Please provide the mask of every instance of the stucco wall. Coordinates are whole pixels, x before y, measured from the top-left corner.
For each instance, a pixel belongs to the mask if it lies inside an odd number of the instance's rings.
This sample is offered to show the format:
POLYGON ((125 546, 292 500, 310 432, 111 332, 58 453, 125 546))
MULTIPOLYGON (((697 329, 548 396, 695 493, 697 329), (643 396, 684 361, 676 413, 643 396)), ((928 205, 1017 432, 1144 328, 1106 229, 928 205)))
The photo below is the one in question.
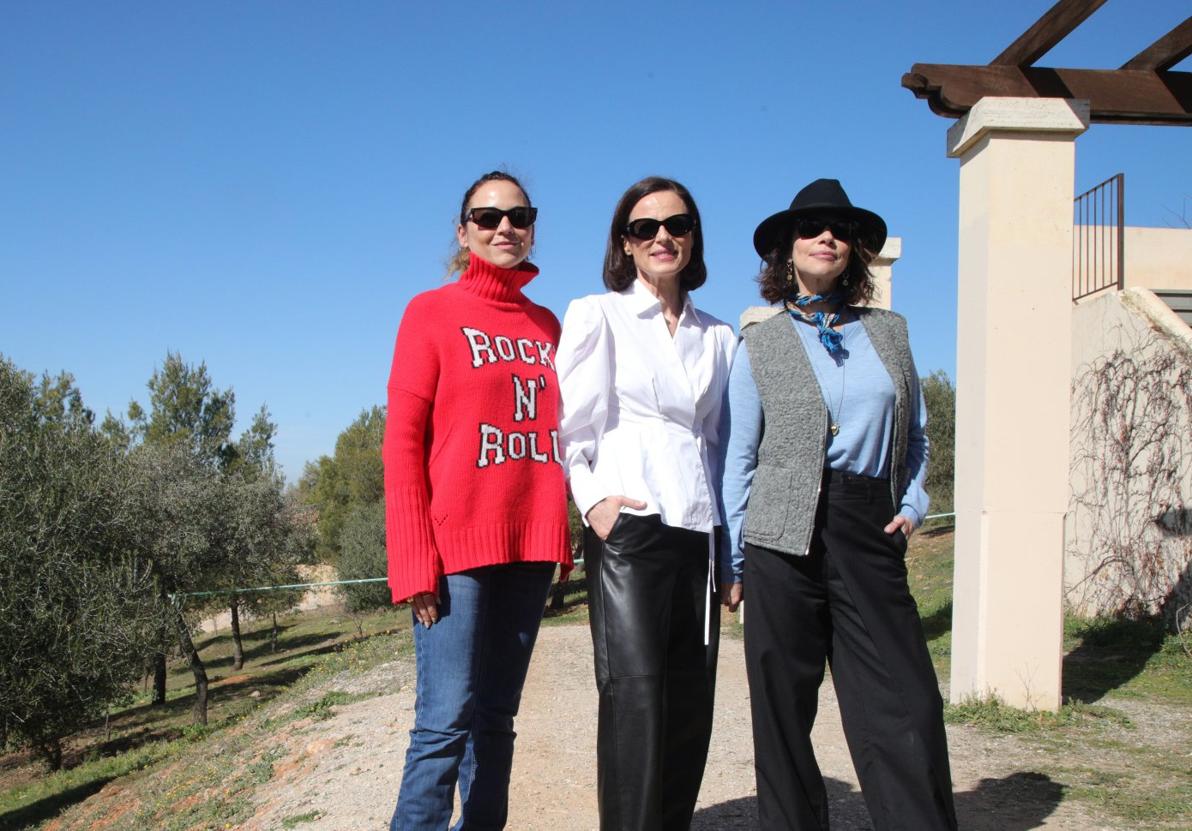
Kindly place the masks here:
POLYGON ((1172 289, 1192 289, 1192 229, 1126 227, 1124 236, 1125 248, 1125 287, 1139 287, 1153 290, 1172 289))
MULTIPOLYGON (((1160 291, 1169 289, 1192 290, 1192 229, 1136 227, 1127 226, 1124 230, 1124 288, 1143 288, 1160 291)), ((1111 286, 1099 292, 1090 294, 1077 301, 1083 305, 1117 289, 1111 286)), ((1100 258, 1113 258, 1112 250, 1098 252, 1100 258)), ((1103 263, 1101 268, 1109 269, 1109 276, 1113 277, 1112 267, 1103 263)), ((1077 237, 1082 227, 1076 226, 1077 237)))
POLYGON ((1102 295, 1073 309, 1072 337, 1071 494, 1065 532, 1065 592, 1070 607, 1084 615, 1135 608, 1172 615, 1192 598, 1192 411, 1192 330, 1148 290, 1136 288, 1102 295))

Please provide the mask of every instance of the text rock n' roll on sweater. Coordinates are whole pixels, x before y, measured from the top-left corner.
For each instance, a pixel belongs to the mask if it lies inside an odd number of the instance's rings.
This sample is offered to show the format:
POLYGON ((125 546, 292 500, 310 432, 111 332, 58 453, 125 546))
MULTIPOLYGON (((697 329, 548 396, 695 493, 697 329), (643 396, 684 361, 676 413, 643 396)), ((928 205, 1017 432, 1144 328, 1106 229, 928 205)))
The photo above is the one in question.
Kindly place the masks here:
POLYGON ((527 262, 513 269, 500 268, 472 254, 469 265, 458 281, 412 298, 400 323, 388 387, 388 406, 383 450, 389 587, 395 604, 421 592, 437 592, 439 576, 479 567, 517 562, 559 562, 569 571, 571 558, 564 475, 558 448, 559 398, 554 359, 561 328, 553 313, 529 300, 521 290, 538 272, 527 262))

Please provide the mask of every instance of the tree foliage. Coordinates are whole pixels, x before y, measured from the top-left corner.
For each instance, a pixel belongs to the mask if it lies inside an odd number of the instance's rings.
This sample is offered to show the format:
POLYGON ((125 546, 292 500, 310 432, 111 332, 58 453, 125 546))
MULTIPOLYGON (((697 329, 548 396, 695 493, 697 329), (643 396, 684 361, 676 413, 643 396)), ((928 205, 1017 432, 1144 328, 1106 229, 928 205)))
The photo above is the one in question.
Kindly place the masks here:
MULTIPOLYGON (((211 584, 211 588, 222 587, 233 589, 298 583, 297 563, 305 558, 310 547, 304 526, 298 523, 285 496, 280 478, 267 472, 273 468, 271 443, 261 464, 248 461, 221 477, 220 487, 225 491, 226 506, 221 519, 224 526, 222 534, 227 556, 227 566, 211 584)), ((241 608, 258 616, 288 609, 297 603, 301 595, 295 591, 233 592, 223 598, 230 611, 233 642, 233 669, 239 670, 243 665, 243 651, 239 623, 241 608)))
POLYGON ((150 393, 148 413, 136 400, 130 403, 128 413, 135 437, 147 445, 180 445, 203 464, 222 467, 230 463, 237 453, 230 439, 235 419, 235 395, 231 389, 221 390, 214 388, 204 362, 195 366, 186 363, 179 353, 169 352, 162 366, 154 371, 147 385, 150 393))
MULTIPOLYGON (((278 558, 271 563, 272 571, 257 585, 281 585, 301 582, 297 566, 312 559, 316 540, 314 524, 310 517, 310 510, 302 501, 295 489, 289 489, 281 493, 281 513, 284 519, 285 537, 279 551, 278 558)), ((290 610, 297 605, 303 595, 303 590, 276 590, 265 592, 257 592, 240 595, 240 601, 251 615, 261 618, 290 610)))
POLYGON ((203 364, 190 365, 173 352, 149 380, 150 406, 130 405, 128 424, 109 414, 98 430, 69 374, 36 380, 0 356, 0 721, 12 735, 37 748, 54 768, 62 763, 62 739, 128 696, 150 653, 163 661, 167 638, 175 638, 195 677, 195 721, 206 722, 206 671, 192 638, 194 619, 230 602, 228 594, 207 599, 186 596, 190 593, 275 582, 296 582, 295 565, 311 548, 311 532, 298 504, 286 495, 272 455, 275 426, 263 406, 239 440, 230 439, 235 416, 233 391, 214 388, 203 364))
POLYGON ((925 487, 931 499, 931 513, 952 512, 954 505, 955 408, 956 394, 952 381, 944 371, 938 370, 920 381, 927 411, 927 432, 929 443, 929 463, 925 487))
POLYGON ((38 382, 0 356, 0 717, 14 734, 38 750, 53 769, 62 765, 62 739, 128 696, 131 682, 140 674, 158 614, 151 590, 152 578, 137 555, 139 519, 127 496, 130 472, 121 453, 92 428, 92 417, 68 374, 38 382))
MULTIPOLYGON (((193 642, 191 621, 218 607, 229 608, 237 625, 241 599, 232 589, 263 584, 296 582, 296 560, 306 546, 283 494, 283 483, 273 457, 273 438, 277 429, 263 405, 248 428, 234 443, 231 436, 235 418, 235 396, 231 389, 215 389, 204 364, 188 365, 178 353, 170 353, 149 380, 150 403, 148 412, 133 401, 129 409, 134 445, 131 454, 138 465, 144 514, 148 519, 144 533, 161 595, 185 599, 186 615, 176 602, 168 620, 196 679, 195 722, 206 723, 206 670, 193 642), (209 590, 228 592, 203 598, 186 596, 209 590)), ((232 636, 239 647, 238 625, 232 636)))
MULTIPOLYGON (((387 572, 387 563, 385 543, 385 513, 383 501, 379 500, 369 505, 359 506, 352 509, 343 525, 338 572, 342 580, 354 580, 384 577, 387 572)), ((345 584, 341 588, 348 611, 354 613, 389 607, 391 603, 391 593, 386 582, 345 584)))
POLYGON ((375 407, 364 411, 338 437, 333 457, 322 456, 315 462, 307 464, 300 483, 300 490, 305 501, 317 510, 318 541, 316 554, 322 560, 338 565, 342 547, 341 538, 347 518, 355 509, 370 506, 383 498, 384 486, 381 453, 385 419, 384 407, 375 407))

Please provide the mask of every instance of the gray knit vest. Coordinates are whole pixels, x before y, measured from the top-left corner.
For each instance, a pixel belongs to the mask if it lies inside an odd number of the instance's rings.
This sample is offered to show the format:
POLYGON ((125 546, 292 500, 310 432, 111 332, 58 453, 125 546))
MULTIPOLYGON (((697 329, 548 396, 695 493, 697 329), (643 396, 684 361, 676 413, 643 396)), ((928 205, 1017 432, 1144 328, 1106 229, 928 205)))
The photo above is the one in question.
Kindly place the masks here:
MULTIPOLYGON (((763 434, 758 451, 757 466, 750 489, 743 529, 745 542, 794 555, 808 554, 823 472, 828 432, 828 413, 819 384, 799 336, 785 312, 742 329, 764 414, 763 434)), ((875 350, 892 380, 895 394, 895 415, 891 452, 891 497, 896 511, 909 481, 906 460, 909 414, 914 369, 904 317, 885 309, 855 308, 875 350)))

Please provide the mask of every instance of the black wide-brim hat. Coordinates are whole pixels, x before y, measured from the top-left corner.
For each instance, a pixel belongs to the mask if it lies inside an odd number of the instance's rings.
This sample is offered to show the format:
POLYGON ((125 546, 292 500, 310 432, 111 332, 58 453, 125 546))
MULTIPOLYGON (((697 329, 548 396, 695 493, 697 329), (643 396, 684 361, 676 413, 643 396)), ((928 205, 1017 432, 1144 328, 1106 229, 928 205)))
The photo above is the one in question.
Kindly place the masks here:
POLYGON ((859 242, 874 255, 880 251, 887 237, 887 225, 881 217, 871 211, 853 206, 839 181, 835 179, 817 179, 806 186, 797 193, 787 210, 773 214, 760 223, 755 231, 753 239, 755 250, 764 259, 781 241, 786 232, 797 218, 807 216, 817 216, 846 219, 858 224, 859 242))

